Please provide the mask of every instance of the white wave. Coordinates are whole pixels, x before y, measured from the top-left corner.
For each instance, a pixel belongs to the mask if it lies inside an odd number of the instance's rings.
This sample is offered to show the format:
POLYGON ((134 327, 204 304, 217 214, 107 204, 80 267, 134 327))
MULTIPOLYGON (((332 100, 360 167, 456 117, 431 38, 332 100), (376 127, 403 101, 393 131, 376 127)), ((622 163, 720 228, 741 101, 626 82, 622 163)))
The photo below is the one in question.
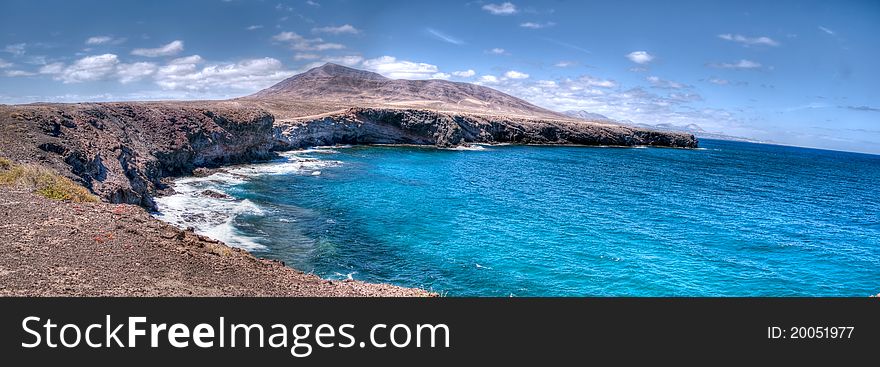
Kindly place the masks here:
POLYGON ((174 189, 179 192, 183 189, 185 193, 188 190, 192 191, 195 190, 208 188, 211 186, 230 186, 245 183, 247 177, 230 172, 222 172, 222 171, 203 177, 191 177, 181 178, 174 181, 174 189))
MULTIPOLYGON (((192 227, 198 233, 223 242, 229 245, 251 251, 266 248, 262 244, 258 243, 258 239, 244 235, 238 232, 234 225, 235 218, 240 215, 264 215, 264 211, 254 203, 249 200, 234 200, 210 197, 202 194, 202 190, 193 185, 179 184, 175 185, 176 194, 157 198, 156 203, 159 209, 155 216, 159 219, 182 228, 192 227)), ((219 188, 214 187, 209 190, 223 193, 219 188)))
POLYGON ((484 151, 488 150, 485 146, 479 145, 462 145, 460 146, 444 148, 438 148, 441 149, 446 150, 467 151, 484 151))
POLYGON ((470 145, 482 146, 486 147, 501 146, 512 146, 517 144, 506 142, 496 142, 494 143, 470 143, 470 145))
POLYGON ((172 186, 174 194, 157 198, 158 213, 153 214, 159 219, 182 228, 193 227, 197 233, 222 241, 230 245, 248 250, 258 250, 266 247, 259 242, 259 237, 246 236, 236 229, 235 222, 236 218, 243 215, 264 216, 264 210, 250 200, 239 200, 227 195, 227 190, 258 176, 292 174, 318 176, 323 168, 341 165, 339 161, 317 159, 298 156, 298 152, 286 152, 281 154, 281 159, 270 162, 235 166, 204 177, 188 177, 175 180, 172 186), (218 193, 222 197, 215 197, 205 194, 206 189, 218 193))
POLYGON ((354 146, 346 144, 342 144, 344 145, 340 145, 320 146, 316 146, 311 149, 344 149, 351 148, 354 146))
POLYGON ((334 272, 334 278, 339 279, 339 278, 343 278, 347 280, 354 280, 353 275, 357 273, 358 272, 352 272, 345 274, 338 272, 334 272))
POLYGON ((340 161, 310 159, 296 157, 280 162, 273 162, 241 166, 228 170, 230 173, 247 176, 275 175, 286 174, 309 174, 322 168, 333 167, 341 165, 340 161))

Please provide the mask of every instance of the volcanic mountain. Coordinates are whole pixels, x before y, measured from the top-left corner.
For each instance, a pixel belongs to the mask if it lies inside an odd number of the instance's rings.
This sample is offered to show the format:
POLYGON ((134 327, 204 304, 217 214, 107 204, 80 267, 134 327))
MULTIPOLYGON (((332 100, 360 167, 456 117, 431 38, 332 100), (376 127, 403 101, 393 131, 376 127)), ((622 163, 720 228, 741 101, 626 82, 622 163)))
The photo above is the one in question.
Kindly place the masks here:
POLYGON ((313 114, 324 110, 354 107, 426 109, 441 112, 457 112, 539 118, 566 119, 565 115, 539 107, 520 99, 490 88, 473 84, 440 80, 414 80, 390 79, 376 73, 328 63, 282 81, 268 88, 239 100, 257 101, 284 115, 303 113, 313 114))

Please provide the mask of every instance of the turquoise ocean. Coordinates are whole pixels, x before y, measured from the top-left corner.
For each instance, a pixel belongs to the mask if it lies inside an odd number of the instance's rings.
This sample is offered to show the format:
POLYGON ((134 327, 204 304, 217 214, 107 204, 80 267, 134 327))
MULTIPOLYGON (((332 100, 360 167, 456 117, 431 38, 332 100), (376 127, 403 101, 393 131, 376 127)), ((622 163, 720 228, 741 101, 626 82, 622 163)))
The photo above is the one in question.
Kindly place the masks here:
POLYGON ((332 279, 353 279, 429 289, 451 296, 864 296, 880 293, 880 156, 738 142, 702 140, 699 149, 509 146, 477 146, 459 150, 398 146, 356 146, 324 147, 285 153, 276 161, 234 167, 208 177, 178 179, 174 185, 176 194, 159 198, 159 218, 252 251, 255 256, 281 260, 291 267, 332 279), (207 196, 206 189, 229 196, 207 196))

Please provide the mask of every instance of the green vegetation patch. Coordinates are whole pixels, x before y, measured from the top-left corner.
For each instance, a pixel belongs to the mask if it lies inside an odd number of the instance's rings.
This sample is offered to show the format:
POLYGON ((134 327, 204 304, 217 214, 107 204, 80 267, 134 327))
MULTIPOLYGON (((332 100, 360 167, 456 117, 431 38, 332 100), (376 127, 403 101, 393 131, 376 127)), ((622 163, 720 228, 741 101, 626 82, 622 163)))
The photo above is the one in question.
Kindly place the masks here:
POLYGON ((29 164, 15 164, 9 159, 0 157, 0 185, 14 185, 32 188, 33 192, 50 199, 77 202, 96 202, 99 200, 89 190, 79 185, 73 181, 41 166, 29 164))

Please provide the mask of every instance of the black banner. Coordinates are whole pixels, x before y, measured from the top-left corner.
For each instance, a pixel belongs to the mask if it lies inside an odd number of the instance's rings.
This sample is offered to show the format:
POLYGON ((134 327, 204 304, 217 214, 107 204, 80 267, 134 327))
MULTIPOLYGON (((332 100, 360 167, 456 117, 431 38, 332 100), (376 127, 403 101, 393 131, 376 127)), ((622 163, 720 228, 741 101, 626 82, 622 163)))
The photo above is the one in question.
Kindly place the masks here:
POLYGON ((409 364, 539 362, 612 360, 622 363, 638 361, 769 362, 768 357, 785 363, 797 360, 845 362, 876 359, 880 338, 880 298, 813 299, 809 298, 552 298, 548 299, 460 298, 410 299, 240 298, 1 298, 0 351, 4 360, 27 361, 29 366, 53 363, 124 364, 129 362, 216 365, 271 362, 298 365, 401 363, 409 364), (129 347, 129 322, 133 320, 136 334, 129 347))

